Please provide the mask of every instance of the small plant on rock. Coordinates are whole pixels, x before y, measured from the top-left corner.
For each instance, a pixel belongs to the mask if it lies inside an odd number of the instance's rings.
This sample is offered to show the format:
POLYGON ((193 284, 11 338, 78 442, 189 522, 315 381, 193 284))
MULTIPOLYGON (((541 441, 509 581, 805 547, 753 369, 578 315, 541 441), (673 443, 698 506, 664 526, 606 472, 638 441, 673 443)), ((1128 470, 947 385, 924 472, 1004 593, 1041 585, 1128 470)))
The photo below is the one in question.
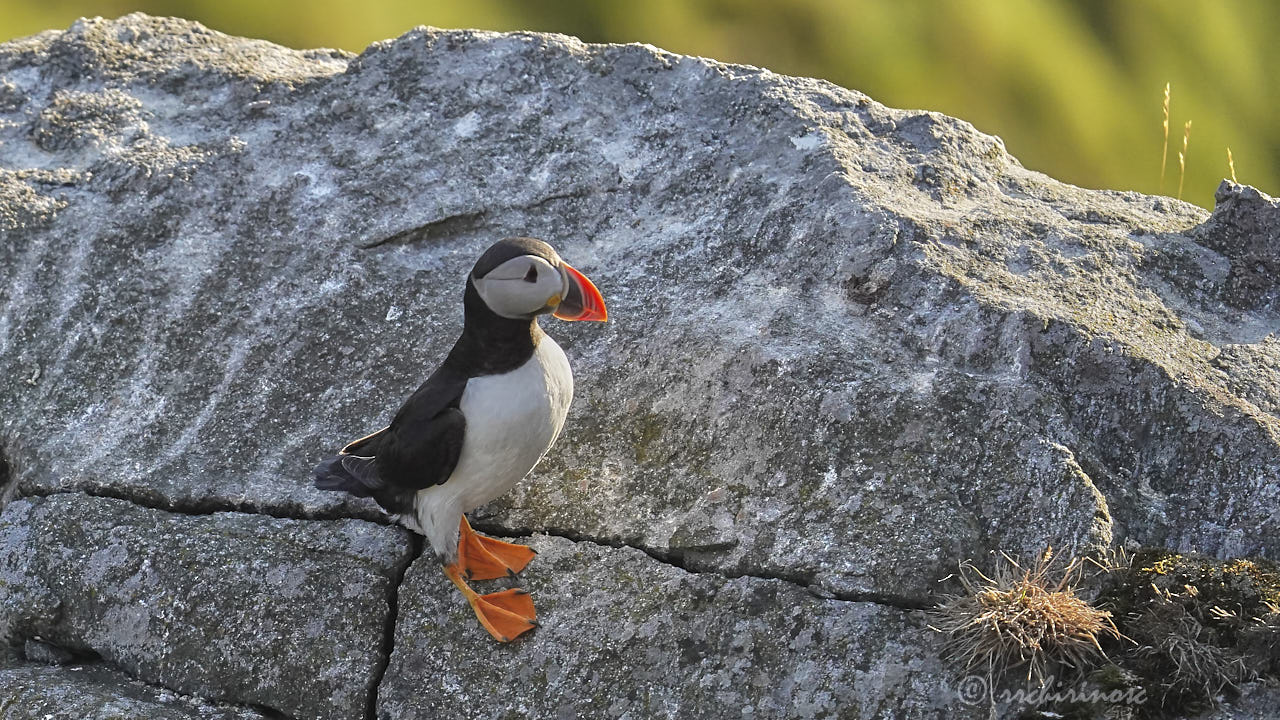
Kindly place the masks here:
POLYGON ((946 653, 970 671, 982 671, 995 681, 1014 669, 1026 667, 1026 680, 1042 686, 1056 669, 1066 666, 1081 671, 1093 660, 1103 657, 1099 636, 1120 636, 1108 612, 1095 608, 1078 594, 1084 563, 1079 557, 1058 568, 1051 550, 1046 550, 1035 562, 1026 567, 1003 553, 989 576, 970 563, 963 564, 957 577, 965 591, 958 594, 944 596, 933 612, 933 629, 947 635, 946 653))
POLYGON ((1161 696, 1179 703, 1212 698, 1228 688, 1236 689, 1241 681, 1249 679, 1250 673, 1242 657, 1217 646, 1208 636, 1212 631, 1204 627, 1179 604, 1172 602, 1147 608, 1131 625, 1134 635, 1146 641, 1133 652, 1135 664, 1150 669, 1149 675, 1163 677, 1160 686, 1161 696))
POLYGON ((1146 717, 1156 717, 1173 710, 1204 710, 1215 706, 1223 695, 1231 696, 1243 683, 1256 678, 1274 679, 1280 672, 1280 571, 1264 560, 1237 559, 1221 560, 1188 553, 1182 554, 1160 549, 1140 550, 1130 568, 1115 578, 1114 587, 1105 594, 1125 634, 1138 644, 1120 655, 1119 662, 1138 676, 1151 700, 1146 717))

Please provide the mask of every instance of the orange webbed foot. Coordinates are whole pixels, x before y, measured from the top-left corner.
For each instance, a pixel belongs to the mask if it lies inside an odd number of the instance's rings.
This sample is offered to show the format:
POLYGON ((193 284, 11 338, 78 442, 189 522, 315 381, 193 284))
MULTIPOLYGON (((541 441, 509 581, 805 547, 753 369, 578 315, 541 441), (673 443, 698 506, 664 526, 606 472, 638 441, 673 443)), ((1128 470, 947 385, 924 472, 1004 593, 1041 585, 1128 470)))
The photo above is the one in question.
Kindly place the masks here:
POLYGON ((532 599, 527 591, 513 588, 484 595, 478 595, 463 581, 458 563, 444 567, 445 574, 460 590, 474 611, 479 622, 494 639, 503 643, 510 642, 524 633, 537 627, 536 613, 532 599))
POLYGON ((537 553, 529 547, 481 536, 470 527, 464 515, 460 522, 458 554, 458 565, 466 579, 483 580, 512 576, 524 569, 537 553))

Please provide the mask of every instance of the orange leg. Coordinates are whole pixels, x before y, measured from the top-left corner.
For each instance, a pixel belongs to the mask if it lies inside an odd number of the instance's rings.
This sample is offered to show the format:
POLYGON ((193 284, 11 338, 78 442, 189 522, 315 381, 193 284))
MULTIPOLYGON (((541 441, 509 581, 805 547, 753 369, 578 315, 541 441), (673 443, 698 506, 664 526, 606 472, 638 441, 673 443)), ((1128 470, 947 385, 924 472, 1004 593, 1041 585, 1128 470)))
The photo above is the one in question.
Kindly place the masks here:
POLYGON ((536 627, 536 612, 532 600, 527 591, 513 588, 480 596, 466 584, 462 577, 459 564, 455 564, 444 567, 445 574, 455 584, 471 606, 481 624, 495 640, 504 643, 510 642, 520 635, 536 627))
POLYGON ((464 514, 460 522, 458 554, 457 566, 467 579, 484 580, 512 576, 524 569, 536 554, 531 548, 482 536, 472 530, 464 514))

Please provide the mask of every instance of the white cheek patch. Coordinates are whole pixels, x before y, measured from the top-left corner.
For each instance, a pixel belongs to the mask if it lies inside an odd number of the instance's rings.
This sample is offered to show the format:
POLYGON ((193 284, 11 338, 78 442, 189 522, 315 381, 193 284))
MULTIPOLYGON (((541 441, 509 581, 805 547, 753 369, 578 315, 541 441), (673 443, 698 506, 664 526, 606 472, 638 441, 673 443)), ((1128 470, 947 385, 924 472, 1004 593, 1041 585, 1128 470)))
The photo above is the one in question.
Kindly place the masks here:
POLYGON ((507 318, 516 319, 528 314, 528 311, 524 311, 511 290, 510 286, 524 281, 518 280, 481 278, 483 279, 472 279, 478 293, 487 306, 497 314, 507 318))
POLYGON ((499 315, 507 318, 518 319, 530 317, 544 308, 553 295, 563 292, 563 281, 559 272, 543 259, 531 256, 524 256, 507 261, 482 278, 471 278, 481 298, 489 308, 499 315), (538 275, 537 282, 529 282, 525 278, 531 268, 536 268, 538 275))

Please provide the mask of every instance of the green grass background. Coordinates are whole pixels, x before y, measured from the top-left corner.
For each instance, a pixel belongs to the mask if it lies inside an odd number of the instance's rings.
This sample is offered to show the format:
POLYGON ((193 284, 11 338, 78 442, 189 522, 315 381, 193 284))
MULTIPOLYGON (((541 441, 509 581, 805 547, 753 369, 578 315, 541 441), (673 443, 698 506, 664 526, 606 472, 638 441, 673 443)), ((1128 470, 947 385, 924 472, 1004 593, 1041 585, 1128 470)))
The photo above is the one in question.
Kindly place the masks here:
POLYGON ((1209 208, 1217 182, 1227 174, 1226 147, 1232 147, 1238 179, 1275 194, 1280 177, 1280 2, 1269 0, 669 0, 622 1, 478 0, 443 2, 432 0, 97 0, 0 0, 0 41, 66 26, 79 16, 117 16, 134 10, 192 18, 223 32, 269 39, 291 47, 338 47, 358 52, 372 41, 397 36, 415 25, 564 32, 594 42, 647 42, 672 51, 761 66, 783 73, 821 77, 861 91, 890 106, 937 110, 966 119, 983 131, 1000 135, 1025 165, 1082 186, 1157 192, 1160 186, 1161 104, 1164 83, 1172 83, 1169 168, 1164 187, 1166 195, 1176 195, 1183 122, 1193 120, 1183 198, 1209 208))

